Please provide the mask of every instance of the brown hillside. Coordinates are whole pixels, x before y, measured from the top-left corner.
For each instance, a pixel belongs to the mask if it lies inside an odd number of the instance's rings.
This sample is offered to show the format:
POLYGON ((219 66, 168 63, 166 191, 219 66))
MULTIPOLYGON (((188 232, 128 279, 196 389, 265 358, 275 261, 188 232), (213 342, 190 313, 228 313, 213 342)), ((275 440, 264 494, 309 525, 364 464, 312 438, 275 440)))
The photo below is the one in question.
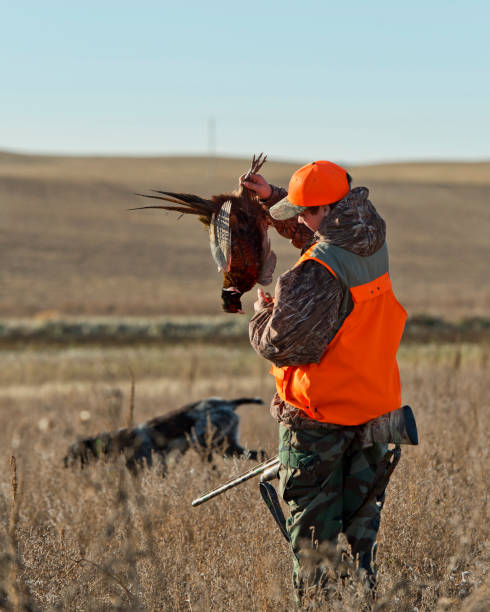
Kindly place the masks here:
MULTIPOLYGON (((219 314, 220 277, 211 258, 204 229, 193 220, 155 211, 127 212, 141 201, 132 193, 152 188, 208 194, 233 189, 238 176, 248 167, 248 160, 169 157, 155 158, 54 157, 1 154, 0 158, 1 262, 0 316, 25 316, 47 311, 69 314, 165 315, 170 314, 219 314)), ((450 318, 489 313, 488 264, 490 257, 488 242, 490 163, 437 163, 366 166, 351 169, 356 183, 370 187, 372 199, 388 223, 392 275, 399 297, 410 313, 429 312, 450 318)), ((274 184, 285 185, 298 164, 267 162, 263 174, 274 184)), ((279 259, 278 272, 284 271, 297 257, 297 252, 283 239, 273 238, 279 259)), ((252 297, 245 302, 250 311, 252 297)))

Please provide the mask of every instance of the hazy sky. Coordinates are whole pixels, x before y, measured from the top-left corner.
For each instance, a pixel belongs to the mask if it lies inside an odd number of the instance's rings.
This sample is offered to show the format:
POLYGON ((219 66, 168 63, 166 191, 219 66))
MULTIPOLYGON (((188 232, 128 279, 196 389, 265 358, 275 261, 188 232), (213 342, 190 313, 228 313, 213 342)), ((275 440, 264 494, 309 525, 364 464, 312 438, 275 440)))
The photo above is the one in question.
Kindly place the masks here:
POLYGON ((207 153, 210 147, 209 122, 214 119, 217 154, 247 155, 264 149, 272 158, 304 159, 327 158, 349 162, 444 158, 455 159, 490 158, 489 0, 362 1, 280 2, 229 2, 103 1, 0 0, 1 29, 0 44, 0 148, 21 151, 138 154, 207 153))

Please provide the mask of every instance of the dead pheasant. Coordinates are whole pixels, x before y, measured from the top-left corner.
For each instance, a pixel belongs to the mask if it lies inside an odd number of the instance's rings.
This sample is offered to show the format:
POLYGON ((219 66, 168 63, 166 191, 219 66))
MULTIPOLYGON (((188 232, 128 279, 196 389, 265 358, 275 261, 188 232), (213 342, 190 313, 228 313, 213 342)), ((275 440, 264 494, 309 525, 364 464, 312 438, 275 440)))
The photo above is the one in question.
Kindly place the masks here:
MULTIPOLYGON (((291 239, 294 246, 301 249, 312 235, 307 227, 290 221, 276 221, 269 215, 267 207, 262 204, 254 192, 240 185, 239 189, 229 194, 221 194, 205 199, 197 195, 162 191, 154 191, 157 195, 136 194, 149 198, 170 202, 170 204, 138 207, 137 209, 155 208, 195 215, 208 228, 211 252, 219 271, 223 271, 224 279, 221 296, 223 310, 232 313, 242 313, 241 296, 258 284, 267 285, 271 283, 276 261, 276 256, 271 247, 267 231, 269 226, 273 225, 281 235, 291 239)), ((243 179, 257 173, 268 158, 261 153, 258 157, 253 157, 251 166, 243 179)))

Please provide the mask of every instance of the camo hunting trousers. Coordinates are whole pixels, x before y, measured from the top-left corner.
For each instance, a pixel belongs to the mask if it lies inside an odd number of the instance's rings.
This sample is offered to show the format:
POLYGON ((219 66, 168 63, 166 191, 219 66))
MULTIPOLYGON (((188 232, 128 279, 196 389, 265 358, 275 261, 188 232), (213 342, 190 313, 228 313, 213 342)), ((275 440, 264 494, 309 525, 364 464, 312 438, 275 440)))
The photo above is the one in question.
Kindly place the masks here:
POLYGON ((378 469, 387 449, 385 444, 374 444, 367 448, 362 449, 355 428, 332 425, 306 430, 292 430, 280 425, 279 432, 279 455, 281 466, 279 472, 279 493, 288 504, 290 511, 287 527, 293 552, 293 581, 297 595, 300 600, 305 587, 324 584, 327 580, 324 567, 318 554, 316 561, 308 563, 308 570, 300 557, 309 550, 321 548, 322 543, 327 542, 335 545, 339 534, 344 533, 350 545, 353 556, 359 558, 359 567, 365 569, 369 582, 374 583, 376 572, 374 560, 376 538, 379 527, 382 499, 373 499, 365 504, 379 475, 378 469))

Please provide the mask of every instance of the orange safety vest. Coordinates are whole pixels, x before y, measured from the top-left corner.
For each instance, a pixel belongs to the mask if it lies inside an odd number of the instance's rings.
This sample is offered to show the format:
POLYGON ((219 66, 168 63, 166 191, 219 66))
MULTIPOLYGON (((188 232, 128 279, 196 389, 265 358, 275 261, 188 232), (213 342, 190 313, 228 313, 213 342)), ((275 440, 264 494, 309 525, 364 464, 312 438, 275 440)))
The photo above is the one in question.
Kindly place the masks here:
POLYGON ((396 355, 401 339, 407 315, 404 309, 394 296, 388 271, 388 253, 386 243, 373 255, 364 258, 332 244, 320 242, 314 245, 298 260, 297 265, 308 259, 314 260, 326 267, 346 288, 344 303, 341 308, 346 306, 349 292, 353 301, 353 310, 341 323, 339 329, 327 347, 319 363, 294 366, 272 367, 271 372, 275 377, 277 392, 284 401, 302 410, 307 416, 320 422, 344 425, 357 425, 401 407, 401 387, 396 355))

